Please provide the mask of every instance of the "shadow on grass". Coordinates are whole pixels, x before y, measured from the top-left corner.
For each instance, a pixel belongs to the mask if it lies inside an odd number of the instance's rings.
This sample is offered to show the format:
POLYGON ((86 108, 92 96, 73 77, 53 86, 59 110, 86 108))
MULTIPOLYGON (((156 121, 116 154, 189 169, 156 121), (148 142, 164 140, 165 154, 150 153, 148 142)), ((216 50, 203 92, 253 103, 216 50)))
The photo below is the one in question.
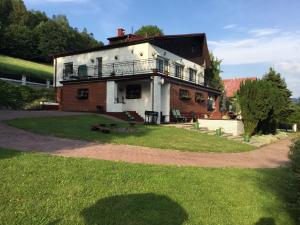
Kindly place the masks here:
MULTIPOLYGON (((295 206, 296 202, 297 188, 296 183, 296 179, 289 167, 282 167, 284 168, 270 169, 262 169, 261 171, 263 180, 261 182, 257 182, 260 184, 260 188, 265 192, 270 192, 272 193, 283 202, 282 207, 278 208, 276 213, 273 208, 266 207, 265 210, 271 215, 278 214, 282 212, 282 211, 286 211, 295 222, 296 225, 297 221, 297 211, 295 206)), ((263 217, 254 225, 274 225, 276 224, 274 219, 270 217, 263 217)))
POLYGON ((85 219, 85 224, 90 225, 102 224, 109 225, 117 224, 128 225, 144 225, 148 224, 155 225, 182 225, 188 218, 186 211, 177 203, 168 197, 163 195, 158 195, 151 193, 145 193, 143 194, 135 194, 121 195, 104 198, 99 200, 93 205, 81 211, 81 216, 85 219))
POLYGON ((272 218, 260 218, 260 220, 253 225, 276 225, 275 220, 272 218))
POLYGON ((5 149, 0 147, 0 160, 3 159, 11 158, 19 155, 22 154, 21 152, 14 150, 5 149))

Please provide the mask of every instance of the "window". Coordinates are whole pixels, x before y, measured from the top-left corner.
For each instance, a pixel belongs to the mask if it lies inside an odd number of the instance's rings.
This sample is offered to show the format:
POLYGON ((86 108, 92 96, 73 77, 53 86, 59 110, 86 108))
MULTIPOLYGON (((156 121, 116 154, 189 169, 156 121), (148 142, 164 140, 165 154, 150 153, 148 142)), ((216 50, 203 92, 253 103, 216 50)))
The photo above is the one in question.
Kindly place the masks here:
POLYGON ((209 95, 208 98, 207 106, 207 110, 210 112, 213 112, 215 109, 215 104, 216 96, 212 95, 209 95))
POLYGON ((163 73, 164 71, 164 60, 161 58, 157 58, 157 66, 158 72, 159 72, 163 73))
POLYGON ((175 64, 175 77, 180 78, 182 79, 183 77, 183 66, 179 64, 175 64))
POLYGON ((197 92, 195 94, 195 102, 200 104, 205 103, 205 98, 203 93, 197 92))
POLYGON ((85 65, 80 65, 78 68, 78 76, 83 77, 87 76, 87 66, 85 65))
POLYGON ((98 57, 100 58, 97 58, 97 73, 98 77, 101 77, 102 75, 102 57, 98 57))
POLYGON ((169 69, 168 70, 169 65, 168 67, 169 63, 169 60, 164 58, 159 57, 158 59, 157 57, 157 68, 158 72, 162 73, 166 73, 164 74, 168 75, 169 69))
POLYGON ((190 100, 191 99, 189 91, 185 89, 180 89, 179 92, 179 99, 184 100, 190 100))
POLYGON ((85 88, 86 89, 78 89, 77 92, 77 99, 83 100, 84 99, 88 99, 89 93, 89 89, 85 88))
POLYGON ((65 63, 64 66, 64 71, 65 75, 72 75, 73 73, 73 63, 71 62, 69 63, 65 63))
POLYGON ((196 77, 197 71, 191 68, 189 68, 189 81, 194 82, 196 82, 196 77))
POLYGON ((127 85, 126 88, 126 99, 137 99, 141 98, 141 85, 137 84, 135 85, 127 85))

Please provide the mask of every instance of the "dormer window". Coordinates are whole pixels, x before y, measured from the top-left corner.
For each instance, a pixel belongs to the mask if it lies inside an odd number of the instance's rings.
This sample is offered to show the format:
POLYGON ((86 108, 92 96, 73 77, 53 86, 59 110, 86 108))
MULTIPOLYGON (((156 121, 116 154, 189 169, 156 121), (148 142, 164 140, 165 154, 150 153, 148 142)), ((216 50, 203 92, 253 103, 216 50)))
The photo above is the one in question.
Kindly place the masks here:
POLYGON ((196 77, 197 71, 195 69, 189 68, 189 81, 194 82, 196 82, 196 77))
POLYGON ((184 66, 176 63, 175 66, 175 77, 180 78, 182 79, 183 77, 183 70, 184 66))

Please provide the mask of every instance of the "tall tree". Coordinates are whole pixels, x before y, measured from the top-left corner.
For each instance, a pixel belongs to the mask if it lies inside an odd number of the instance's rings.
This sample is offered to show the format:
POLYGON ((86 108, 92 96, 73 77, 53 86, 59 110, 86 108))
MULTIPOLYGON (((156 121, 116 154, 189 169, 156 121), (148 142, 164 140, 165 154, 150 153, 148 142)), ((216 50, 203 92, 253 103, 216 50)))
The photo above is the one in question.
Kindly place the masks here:
POLYGON ((274 84, 278 89, 282 91, 281 93, 283 98, 283 106, 281 110, 280 116, 280 120, 285 121, 292 112, 291 102, 290 98, 292 94, 290 90, 287 87, 287 85, 284 79, 285 78, 282 78, 280 73, 276 72, 273 68, 269 68, 269 71, 263 76, 262 80, 268 81, 274 84))
POLYGON ((222 91, 224 90, 224 87, 221 76, 221 71, 222 73, 221 66, 222 60, 219 59, 212 54, 214 53, 210 53, 211 67, 212 68, 207 68, 205 71, 205 84, 213 88, 218 89, 222 91))
POLYGON ((164 35, 163 30, 157 26, 155 25, 145 25, 143 26, 136 31, 135 34, 138 35, 145 37, 159 36, 164 35))

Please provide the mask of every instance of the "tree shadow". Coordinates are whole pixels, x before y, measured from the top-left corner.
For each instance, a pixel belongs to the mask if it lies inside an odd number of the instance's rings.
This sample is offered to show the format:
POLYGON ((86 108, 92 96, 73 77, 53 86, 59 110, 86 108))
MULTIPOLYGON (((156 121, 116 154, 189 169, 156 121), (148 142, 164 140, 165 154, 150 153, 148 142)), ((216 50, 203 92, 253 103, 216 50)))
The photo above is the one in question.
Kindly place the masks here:
POLYGON ((5 149, 0 147, 0 160, 3 159, 5 159, 12 158, 21 154, 22 154, 21 152, 14 150, 5 149))
MULTIPOLYGON (((262 178, 261 182, 256 182, 259 184, 262 191, 266 192, 275 193, 273 194, 283 202, 282 207, 275 209, 272 207, 268 207, 266 206, 264 210, 273 216, 277 214, 282 212, 282 210, 286 211, 295 222, 297 221, 297 211, 295 206, 296 200, 297 190, 296 179, 292 173, 291 169, 288 167, 281 167, 283 168, 269 169, 260 169, 259 171, 262 176, 260 177, 262 178)), ((275 220, 271 217, 263 217, 254 225, 276 225, 275 220)))
POLYGON ((276 225, 275 220, 272 218, 263 217, 259 219, 260 220, 253 225, 276 225))
POLYGON ((93 205, 81 211, 81 216, 85 219, 85 224, 90 225, 102 224, 109 225, 117 224, 128 225, 144 225, 148 224, 155 225, 181 225, 187 220, 188 216, 186 212, 179 204, 168 197, 163 195, 158 195, 151 193, 144 193, 142 194, 135 194, 121 195, 104 198, 99 200, 93 205))

